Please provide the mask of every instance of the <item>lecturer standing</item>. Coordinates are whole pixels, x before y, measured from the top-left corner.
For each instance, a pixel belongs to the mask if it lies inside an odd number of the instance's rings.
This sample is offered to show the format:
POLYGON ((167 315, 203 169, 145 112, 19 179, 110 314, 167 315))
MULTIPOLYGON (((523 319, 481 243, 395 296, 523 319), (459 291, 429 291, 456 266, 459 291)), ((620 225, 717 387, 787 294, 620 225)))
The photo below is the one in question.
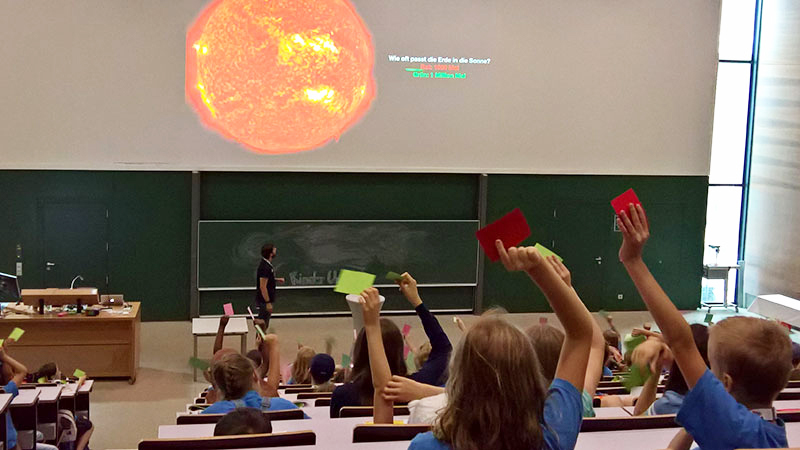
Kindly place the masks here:
POLYGON ((273 306, 275 301, 276 291, 276 282, 282 283, 285 282, 284 278, 276 278, 274 268, 272 262, 277 253, 277 249, 274 244, 269 243, 263 245, 261 251, 262 259, 257 269, 256 304, 258 311, 258 318, 262 319, 265 323, 263 332, 267 332, 269 325, 270 318, 273 312, 273 306))

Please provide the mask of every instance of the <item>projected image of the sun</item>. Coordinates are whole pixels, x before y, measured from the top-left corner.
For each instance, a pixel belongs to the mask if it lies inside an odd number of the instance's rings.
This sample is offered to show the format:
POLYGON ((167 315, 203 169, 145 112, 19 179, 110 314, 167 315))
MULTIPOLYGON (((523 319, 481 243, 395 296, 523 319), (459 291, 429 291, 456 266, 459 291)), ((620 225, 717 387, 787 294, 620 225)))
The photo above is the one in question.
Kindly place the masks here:
POLYGON ((339 136, 362 117, 374 96, 375 85, 372 75, 374 56, 370 33, 352 5, 346 0, 214 0, 200 15, 187 34, 186 63, 186 96, 207 126, 259 153, 292 153, 316 148, 339 136))

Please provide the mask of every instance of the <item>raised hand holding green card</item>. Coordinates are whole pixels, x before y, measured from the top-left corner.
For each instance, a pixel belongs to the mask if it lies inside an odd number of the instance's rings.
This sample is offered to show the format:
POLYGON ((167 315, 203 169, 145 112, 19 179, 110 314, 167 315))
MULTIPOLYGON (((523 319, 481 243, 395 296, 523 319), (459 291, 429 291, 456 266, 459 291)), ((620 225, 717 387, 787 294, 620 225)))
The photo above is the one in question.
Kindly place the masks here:
POLYGON ((372 287, 376 278, 375 275, 363 272, 353 271, 344 269, 340 271, 338 281, 333 291, 346 294, 360 295, 365 289, 372 287))
POLYGON ((538 250, 542 257, 546 258, 551 255, 556 257, 557 258, 561 261, 563 261, 563 258, 562 258, 558 255, 552 251, 545 247, 539 243, 535 243, 535 248, 538 250))

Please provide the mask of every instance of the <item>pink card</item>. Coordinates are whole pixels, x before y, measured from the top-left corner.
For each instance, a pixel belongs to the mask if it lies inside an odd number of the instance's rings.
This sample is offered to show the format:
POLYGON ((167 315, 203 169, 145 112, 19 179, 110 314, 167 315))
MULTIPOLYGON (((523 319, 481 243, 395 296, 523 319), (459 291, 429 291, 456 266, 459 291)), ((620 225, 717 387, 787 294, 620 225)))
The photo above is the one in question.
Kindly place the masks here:
POLYGON ((495 243, 497 239, 502 240, 503 244, 507 249, 518 245, 524 241, 531 233, 530 227, 520 209, 516 208, 498 220, 477 231, 476 236, 490 261, 494 262, 500 259, 495 243))
POLYGON ((405 345, 404 348, 404 358, 407 358, 410 351, 410 347, 407 345, 405 345))
POLYGON ((547 317, 540 317, 539 320, 539 324, 542 325, 547 325, 548 321, 547 317))
POLYGON ((233 303, 227 303, 223 305, 224 313, 225 315, 232 316, 234 315, 234 310, 232 304, 233 303))
POLYGON ((626 211, 627 214, 629 214, 629 204, 641 205, 641 203, 633 189, 631 188, 612 200, 611 204, 616 214, 619 215, 621 211, 626 211))
POLYGON ((403 327, 402 331, 402 335, 406 336, 410 333, 411 327, 409 324, 405 324, 403 327))

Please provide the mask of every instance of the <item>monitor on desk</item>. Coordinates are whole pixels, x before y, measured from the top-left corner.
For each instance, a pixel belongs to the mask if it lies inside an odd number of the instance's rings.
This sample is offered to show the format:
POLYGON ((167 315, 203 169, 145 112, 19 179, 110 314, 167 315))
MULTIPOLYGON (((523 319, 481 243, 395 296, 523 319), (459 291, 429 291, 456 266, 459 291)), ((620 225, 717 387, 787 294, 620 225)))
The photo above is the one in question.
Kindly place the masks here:
POLYGON ((0 272, 0 302, 6 303, 17 302, 21 300, 20 290, 17 277, 12 275, 7 274, 0 272))

